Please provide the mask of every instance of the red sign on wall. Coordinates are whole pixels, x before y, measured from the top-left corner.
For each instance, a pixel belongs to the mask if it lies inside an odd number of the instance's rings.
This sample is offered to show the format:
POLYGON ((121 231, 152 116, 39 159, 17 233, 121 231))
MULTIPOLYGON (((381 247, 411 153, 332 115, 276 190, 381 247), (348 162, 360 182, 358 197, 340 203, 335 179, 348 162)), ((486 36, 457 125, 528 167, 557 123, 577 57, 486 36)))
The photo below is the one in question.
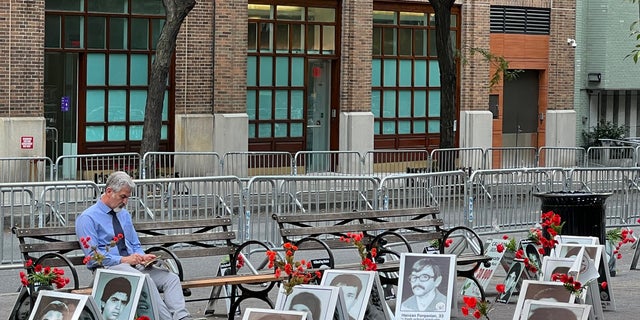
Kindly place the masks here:
POLYGON ((21 149, 33 149, 34 142, 34 138, 31 136, 22 136, 21 139, 21 149))

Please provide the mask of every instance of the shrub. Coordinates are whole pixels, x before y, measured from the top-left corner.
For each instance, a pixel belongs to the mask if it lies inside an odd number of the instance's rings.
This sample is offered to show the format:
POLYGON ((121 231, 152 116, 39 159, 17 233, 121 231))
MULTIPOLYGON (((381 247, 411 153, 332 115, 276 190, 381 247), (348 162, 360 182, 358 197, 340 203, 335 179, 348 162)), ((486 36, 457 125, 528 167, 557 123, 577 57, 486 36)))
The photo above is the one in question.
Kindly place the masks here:
POLYGON ((585 146, 586 148, 594 146, 602 146, 600 139, 622 139, 625 135, 627 131, 626 126, 622 125, 619 126, 611 122, 607 121, 601 121, 590 131, 583 131, 583 135, 585 142, 585 146))

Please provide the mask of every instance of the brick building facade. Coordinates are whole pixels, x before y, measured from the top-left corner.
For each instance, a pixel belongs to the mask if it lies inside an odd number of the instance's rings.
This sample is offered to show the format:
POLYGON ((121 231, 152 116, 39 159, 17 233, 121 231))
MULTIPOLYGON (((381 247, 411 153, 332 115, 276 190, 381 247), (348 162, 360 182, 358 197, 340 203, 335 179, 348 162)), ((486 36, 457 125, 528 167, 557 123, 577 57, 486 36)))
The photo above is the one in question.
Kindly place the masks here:
MULTIPOLYGON (((433 19, 428 1, 385 2, 368 0, 318 1, 278 1, 274 0, 236 1, 199 1, 182 26, 177 45, 173 72, 167 91, 164 149, 171 151, 214 151, 220 154, 231 151, 369 150, 387 147, 433 149, 438 145, 438 73, 433 54, 421 53, 417 44, 407 53, 400 52, 405 43, 389 36, 403 37, 409 34, 412 41, 423 41, 424 50, 431 50, 433 19), (312 120, 311 104, 323 102, 327 108, 316 113, 322 118, 312 120), (324 81, 330 82, 329 96, 319 100, 315 90, 326 89, 324 81), (276 32, 286 25, 287 47, 283 50, 279 42, 283 35, 276 32), (263 46, 270 40, 274 48, 251 50, 253 40, 263 46), (259 16, 266 7, 285 16, 259 16), (300 52, 294 47, 300 34, 307 39, 300 52), (309 134, 317 125, 326 131, 312 139, 309 134), (297 20, 284 10, 297 11, 306 12, 297 20), (325 141, 310 143, 320 135, 325 141), (408 79, 402 72, 413 74, 408 79), (283 79, 281 70, 288 70, 283 79)), ((114 152, 135 151, 140 129, 139 101, 144 97, 145 81, 133 79, 147 69, 136 62, 153 56, 153 47, 139 48, 133 45, 142 25, 147 30, 152 47, 162 16, 157 11, 159 0, 117 0, 96 11, 85 7, 85 1, 11 0, 0 3, 0 53, 6 58, 0 61, 0 123, 0 139, 5 147, 0 156, 52 156, 45 148, 46 127, 57 127, 61 137, 60 155, 99 150, 114 152), (61 73, 67 78, 58 81, 68 88, 76 86, 78 91, 54 91, 51 78, 61 73), (65 95, 69 97, 73 114, 53 110, 65 95), (19 143, 21 136, 35 136, 35 149, 21 149, 19 143), (107 38, 102 43, 89 36, 102 24, 107 38), (68 63, 62 70, 47 66, 56 56, 68 63), (95 63, 105 68, 103 79, 93 79, 95 63), (115 70, 116 61, 127 61, 120 71, 115 70), (151 3, 148 8, 137 3, 151 3)), ((454 9, 455 23, 451 30, 460 52, 458 86, 458 134, 460 147, 512 146, 502 123, 503 118, 520 106, 504 107, 504 84, 489 88, 488 80, 495 67, 479 55, 470 53, 472 48, 481 48, 505 57, 511 68, 531 70, 538 103, 534 105, 535 129, 519 146, 566 146, 575 144, 575 115, 573 111, 574 52, 567 48, 566 39, 575 37, 575 1, 514 1, 481 0, 458 3, 454 9), (548 17, 547 30, 494 31, 498 9, 526 20, 529 11, 548 17), (497 109, 489 109, 490 101, 497 101, 497 109)))

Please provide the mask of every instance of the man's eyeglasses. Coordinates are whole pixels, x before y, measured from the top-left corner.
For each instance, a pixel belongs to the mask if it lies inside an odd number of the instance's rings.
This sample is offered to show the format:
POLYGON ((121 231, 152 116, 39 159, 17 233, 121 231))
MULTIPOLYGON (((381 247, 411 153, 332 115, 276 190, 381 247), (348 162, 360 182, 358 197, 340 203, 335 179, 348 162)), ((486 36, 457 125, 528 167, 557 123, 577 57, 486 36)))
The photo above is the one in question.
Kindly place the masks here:
POLYGON ((435 278, 435 276, 432 276, 428 274, 423 274, 418 276, 412 275, 408 279, 412 282, 414 282, 418 280, 423 281, 428 281, 435 278))

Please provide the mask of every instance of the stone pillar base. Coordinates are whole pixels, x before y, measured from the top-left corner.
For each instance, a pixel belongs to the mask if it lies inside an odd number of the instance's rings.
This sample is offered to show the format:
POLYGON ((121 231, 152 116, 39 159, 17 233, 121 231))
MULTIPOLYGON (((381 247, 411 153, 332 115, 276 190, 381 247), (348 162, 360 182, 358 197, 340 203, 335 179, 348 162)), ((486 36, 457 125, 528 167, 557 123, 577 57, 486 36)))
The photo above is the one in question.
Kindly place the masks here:
MULTIPOLYGON (((366 152, 374 149, 374 137, 373 124, 374 122, 373 113, 369 112, 341 112, 340 116, 339 143, 339 151, 358 151, 363 157, 366 152)), ((340 166, 344 169, 337 168, 343 171, 347 169, 352 170, 356 168, 360 168, 360 163, 352 163, 356 161, 355 157, 348 157, 346 165, 340 166)), ((373 164, 365 164, 365 166, 370 166, 373 164)), ((370 170, 366 170, 363 172, 370 172, 370 170)))

